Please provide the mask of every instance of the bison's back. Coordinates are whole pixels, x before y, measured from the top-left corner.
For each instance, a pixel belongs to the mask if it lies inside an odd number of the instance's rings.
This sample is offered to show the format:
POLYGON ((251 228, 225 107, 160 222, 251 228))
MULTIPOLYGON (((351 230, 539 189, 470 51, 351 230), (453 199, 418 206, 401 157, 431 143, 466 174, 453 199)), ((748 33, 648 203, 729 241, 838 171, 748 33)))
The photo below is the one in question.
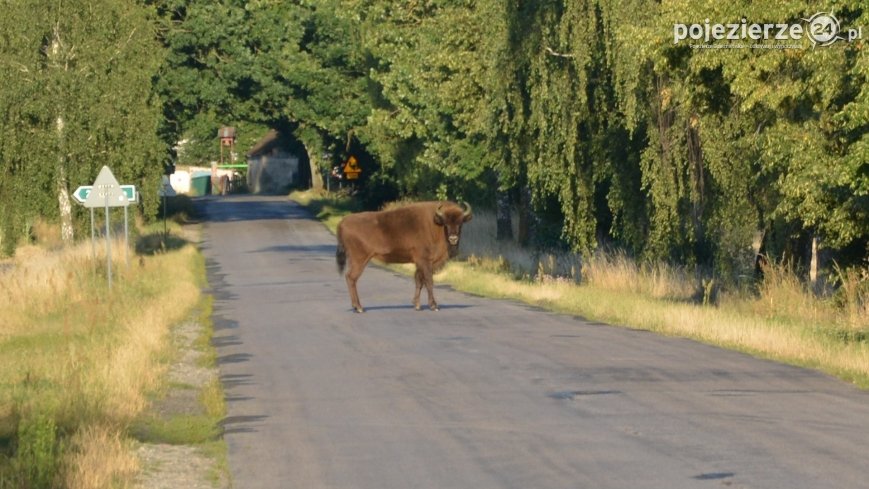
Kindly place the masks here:
MULTIPOLYGON (((418 259, 420 253, 429 254, 435 249, 446 246, 442 233, 433 220, 439 202, 421 202, 383 211, 371 212, 362 212, 346 216, 338 226, 339 253, 343 247, 344 258, 358 254, 368 255, 389 263, 409 263, 418 259)), ((340 267, 340 257, 336 255, 340 267)))

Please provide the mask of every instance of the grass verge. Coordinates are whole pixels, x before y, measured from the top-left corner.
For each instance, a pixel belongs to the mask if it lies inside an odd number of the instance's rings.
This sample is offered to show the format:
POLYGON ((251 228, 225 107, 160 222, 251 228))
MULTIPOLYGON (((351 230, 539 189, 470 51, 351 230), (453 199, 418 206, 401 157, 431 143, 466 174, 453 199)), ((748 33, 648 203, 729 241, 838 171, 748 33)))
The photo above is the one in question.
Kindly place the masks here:
MULTIPOLYGON (((227 447, 223 439, 223 421, 226 416, 226 404, 222 385, 217 370, 217 354, 212 342, 214 330, 212 320, 213 296, 205 295, 189 319, 172 330, 172 354, 165 359, 169 371, 162 385, 154 392, 151 407, 132 423, 129 433, 138 441, 147 445, 143 459, 145 482, 162 487, 191 480, 210 483, 214 487, 228 487, 230 476, 227 447), (188 463, 179 465, 175 462, 183 460, 188 463), (170 444, 177 449, 165 448, 170 444), (168 458, 172 463, 163 465, 168 458)), ((201 286, 206 286, 202 257, 201 286)))
MULTIPOLYGON (((841 294, 827 299, 819 298, 808 292, 792 271, 782 266, 771 267, 756 292, 739 291, 728 293, 713 290, 713 283, 697 282, 692 273, 662 264, 638 264, 623 255, 601 255, 585 261, 569 254, 548 254, 526 250, 511 242, 496 242, 495 237, 495 218, 489 213, 477 211, 472 222, 463 229, 461 258, 450 262, 435 277, 436 281, 446 283, 459 290, 485 296, 519 301, 556 311, 610 324, 653 331, 662 334, 683 337, 765 358, 819 370, 869 390, 869 274, 869 270, 841 272, 841 294)), ((333 232, 341 218, 355 208, 348 199, 307 192, 291 194, 290 199, 309 207, 333 232)), ((412 268, 394 267, 411 275, 412 268)))
POLYGON ((295 191, 290 194, 290 199, 302 205, 308 209, 334 233, 340 220, 347 214, 361 210, 361 208, 352 198, 322 191, 306 190, 308 191, 295 191))
POLYGON ((55 251, 29 245, 18 250, 15 258, 6 262, 0 275, 0 310, 5 311, 0 326, 0 488, 93 488, 128 487, 139 467, 127 434, 130 425, 148 405, 148 394, 158 387, 167 367, 161 360, 167 352, 170 327, 183 320, 200 301, 200 285, 205 268, 195 247, 178 241, 172 250, 144 250, 125 265, 121 242, 114 242, 113 290, 107 290, 104 253, 87 243, 55 251))

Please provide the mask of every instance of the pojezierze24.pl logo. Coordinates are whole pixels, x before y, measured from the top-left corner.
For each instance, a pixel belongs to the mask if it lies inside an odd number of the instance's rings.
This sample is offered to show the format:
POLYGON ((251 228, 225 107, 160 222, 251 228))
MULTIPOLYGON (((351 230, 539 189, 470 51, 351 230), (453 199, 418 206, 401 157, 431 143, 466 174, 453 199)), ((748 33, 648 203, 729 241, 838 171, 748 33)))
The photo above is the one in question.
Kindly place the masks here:
POLYGON ((830 46, 838 41, 851 42, 862 39, 863 27, 844 29, 832 12, 819 12, 808 18, 802 19, 803 23, 750 23, 744 18, 738 23, 711 23, 709 18, 702 24, 674 24, 673 34, 674 44, 678 44, 684 41, 690 42, 692 48, 755 48, 800 49, 804 47, 800 41, 806 36, 811 42, 813 48, 819 46, 830 46), (715 43, 722 40, 737 41, 733 43, 715 43))

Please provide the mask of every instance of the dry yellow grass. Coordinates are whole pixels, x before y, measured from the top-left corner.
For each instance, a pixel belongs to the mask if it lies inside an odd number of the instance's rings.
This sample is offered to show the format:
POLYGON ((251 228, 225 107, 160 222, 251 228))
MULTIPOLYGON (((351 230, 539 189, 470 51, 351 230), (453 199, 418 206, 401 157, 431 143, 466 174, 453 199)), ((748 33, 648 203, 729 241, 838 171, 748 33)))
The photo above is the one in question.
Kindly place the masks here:
MULTIPOLYGON (((0 441, 14 439, 28 420, 47 416, 55 421, 58 435, 70 437, 63 443, 47 440, 61 448, 58 479, 66 488, 83 489, 122 487, 136 469, 124 433, 128 424, 147 407, 147 394, 158 386, 163 369, 159 358, 167 350, 169 327, 183 320, 200 299, 198 279, 202 267, 198 253, 191 245, 170 253, 133 257, 129 268, 125 266, 121 242, 114 243, 114 288, 108 292, 105 274, 105 256, 99 247, 95 261, 90 243, 56 251, 35 247, 21 249, 0 274, 0 310, 5 311, 0 327, 0 425, 0 441)), ((23 469, 0 453, 0 477, 27 477, 20 474, 23 469)))
POLYGON ((621 253, 599 253, 584 259, 573 253, 565 251, 540 252, 521 247, 514 240, 496 241, 496 218, 490 210, 475 211, 473 221, 463 228, 461 247, 462 256, 467 258, 472 265, 491 271, 509 272, 516 277, 546 282, 552 279, 565 279, 607 290, 622 291, 645 294, 657 298, 688 300, 695 295, 697 288, 694 278, 683 269, 659 263, 648 263, 640 264, 621 253))
POLYGON ((108 488, 130 487, 130 482, 139 469, 139 463, 128 440, 124 439, 117 428, 95 425, 84 427, 70 439, 71 450, 65 462, 62 476, 65 488, 73 489, 108 488))
POLYGON ((660 263, 648 263, 640 264, 621 253, 612 254, 600 253, 583 262, 582 273, 584 282, 598 288, 615 291, 627 291, 661 299, 689 300, 697 293, 697 286, 693 277, 682 269, 660 263))

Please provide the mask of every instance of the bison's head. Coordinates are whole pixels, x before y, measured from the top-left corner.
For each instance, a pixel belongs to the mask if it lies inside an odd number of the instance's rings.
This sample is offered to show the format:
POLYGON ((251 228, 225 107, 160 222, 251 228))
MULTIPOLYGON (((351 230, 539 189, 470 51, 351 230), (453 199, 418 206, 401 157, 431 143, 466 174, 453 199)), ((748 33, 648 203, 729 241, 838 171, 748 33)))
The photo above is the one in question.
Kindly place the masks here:
POLYGON ((462 208, 455 205, 446 205, 442 204, 436 209, 434 221, 438 225, 443 227, 448 246, 450 257, 454 257, 458 252, 458 247, 462 225, 466 222, 470 221, 472 217, 472 210, 470 205, 463 201, 462 208))

